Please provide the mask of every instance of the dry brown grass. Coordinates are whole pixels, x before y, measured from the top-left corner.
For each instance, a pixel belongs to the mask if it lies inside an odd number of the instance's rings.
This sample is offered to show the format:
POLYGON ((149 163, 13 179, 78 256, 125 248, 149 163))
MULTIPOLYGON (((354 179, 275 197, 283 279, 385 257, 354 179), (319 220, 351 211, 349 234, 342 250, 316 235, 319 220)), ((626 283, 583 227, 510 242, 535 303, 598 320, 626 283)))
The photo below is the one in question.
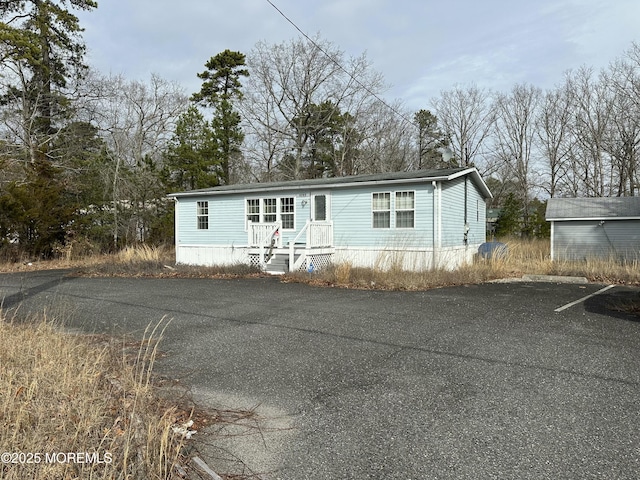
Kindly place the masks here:
POLYGON ((74 270, 76 275, 85 276, 144 277, 163 277, 220 278, 262 276, 261 269, 244 264, 215 266, 211 267, 180 265, 175 265, 175 252, 172 247, 160 246, 137 245, 128 247, 113 254, 92 255, 75 258, 62 258, 54 260, 41 261, 5 262, 0 264, 0 272, 17 272, 37 270, 64 269, 74 270))
POLYGON ((133 352, 105 339, 91 343, 88 338, 62 333, 46 316, 34 323, 9 321, 0 314, 0 452, 17 452, 10 457, 4 456, 0 465, 0 480, 28 479, 42 480, 87 478, 100 479, 176 479, 174 465, 180 461, 184 436, 173 431, 172 425, 185 420, 185 412, 174 407, 163 405, 154 394, 151 374, 157 353, 157 343, 167 322, 162 322, 145 332, 144 339, 133 352))
MULTIPOLYGON (((298 281, 315 284, 344 286, 355 288, 369 288, 417 290, 443 286, 478 283, 503 278, 518 277, 527 274, 583 276, 594 282, 640 284, 640 262, 621 263, 614 260, 589 259, 581 262, 551 261, 549 239, 531 239, 508 238, 500 240, 508 245, 508 256, 485 261, 481 259, 453 271, 442 270, 417 272, 403 270, 401 254, 392 260, 390 268, 359 268, 347 263, 336 264, 323 271, 312 274, 288 274, 283 277, 283 281, 298 281)), ((221 278, 238 277, 251 277, 265 275, 257 268, 243 264, 208 267, 175 265, 175 253, 173 247, 154 247, 140 245, 109 255, 100 255, 31 263, 0 263, 0 272, 10 272, 40 269, 74 269, 78 275, 89 276, 159 277, 221 278)))
POLYGON ((498 273, 493 263, 471 266, 465 266, 457 270, 451 271, 442 269, 425 271, 408 271, 397 268, 384 269, 355 267, 348 263, 340 263, 313 274, 301 273, 291 273, 283 276, 283 281, 303 282, 315 285, 334 286, 349 288, 395 290, 422 290, 446 286, 477 283, 503 277, 502 273, 498 273))
MULTIPOLYGON (((445 286, 473 284, 504 278, 520 277, 525 274, 583 276, 591 281, 598 282, 630 284, 640 284, 640 267, 637 262, 620 263, 612 260, 593 259, 582 262, 552 262, 550 258, 550 247, 549 240, 537 239, 528 240, 518 239, 502 239, 508 245, 508 254, 503 257, 488 260, 478 259, 472 264, 464 265, 453 271, 439 269, 419 272, 403 270, 399 267, 383 268, 359 268, 347 263, 333 265, 323 271, 312 274, 300 273, 289 274, 284 277, 284 281, 298 281, 319 285, 339 286, 351 288, 368 288, 398 290, 421 290, 445 286)), ((402 265, 400 260, 394 265, 402 265)))
POLYGON ((594 282, 630 284, 640 284, 640 266, 639 261, 621 262, 614 258, 607 259, 589 258, 583 261, 551 261, 550 254, 550 244, 549 240, 536 239, 532 240, 512 239, 503 240, 508 245, 509 253, 506 258, 494 260, 495 267, 503 269, 509 276, 520 276, 524 274, 560 275, 573 276, 582 276, 594 282))

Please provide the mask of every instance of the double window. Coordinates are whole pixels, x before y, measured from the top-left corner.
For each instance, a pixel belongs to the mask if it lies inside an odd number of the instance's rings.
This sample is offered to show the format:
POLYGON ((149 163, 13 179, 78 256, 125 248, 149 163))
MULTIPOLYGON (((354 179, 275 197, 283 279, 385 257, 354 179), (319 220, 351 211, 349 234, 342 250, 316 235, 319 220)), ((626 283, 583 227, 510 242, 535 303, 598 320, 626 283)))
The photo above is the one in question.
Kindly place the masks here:
POLYGON ((197 230, 207 230, 209 227, 209 220, 208 201, 197 201, 197 230))
POLYGON ((294 213, 295 205, 294 197, 284 197, 279 199, 280 201, 280 220, 282 224, 282 229, 294 229, 295 227, 294 213))
POLYGON ((396 228, 414 228, 415 220, 415 192, 410 191, 395 192, 395 222, 396 228))
POLYGON ((247 219, 249 222, 258 223, 260 222, 260 199, 247 199, 246 203, 246 207, 247 219))
POLYGON ((283 229, 295 229, 295 197, 274 197, 272 198, 256 198, 246 199, 246 216, 247 222, 258 223, 269 223, 280 222, 283 229))
POLYGON ((263 214, 264 222, 271 223, 277 221, 277 198, 264 198, 263 201, 263 214))
POLYGON ((373 221, 373 228, 390 228, 391 214, 391 194, 387 192, 385 193, 373 193, 372 203, 373 221))
POLYGON ((372 193, 372 228, 390 228, 393 223, 397 229, 410 228, 414 228, 415 224, 415 191, 399 191, 394 194, 390 192, 372 193))

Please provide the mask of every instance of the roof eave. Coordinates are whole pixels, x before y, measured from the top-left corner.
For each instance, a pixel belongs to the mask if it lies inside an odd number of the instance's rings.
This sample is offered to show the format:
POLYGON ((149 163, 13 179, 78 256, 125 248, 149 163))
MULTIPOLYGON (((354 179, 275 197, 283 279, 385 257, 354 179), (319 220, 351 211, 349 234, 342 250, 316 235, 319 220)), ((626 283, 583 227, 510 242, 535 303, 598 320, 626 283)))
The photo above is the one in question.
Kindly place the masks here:
POLYGON ((452 180, 459 177, 471 174, 484 194, 486 198, 492 199, 493 196, 488 187, 480 175, 478 171, 475 167, 471 167, 453 174, 449 175, 447 179, 452 180))
POLYGON ((546 218, 546 221, 602 221, 625 220, 640 220, 640 216, 611 217, 601 216, 595 217, 560 217, 546 218))
POLYGON ((270 191, 287 191, 336 188, 345 188, 357 186, 368 186, 384 184, 392 184, 413 183, 421 181, 429 182, 438 181, 449 181, 465 175, 471 174, 486 197, 487 198, 493 198, 493 196, 475 168, 471 167, 470 168, 448 175, 395 179, 360 181, 341 183, 328 183, 309 185, 296 185, 294 186, 282 185, 276 187, 270 186, 266 182, 263 187, 242 188, 231 190, 215 191, 217 190, 204 190, 172 193, 166 196, 172 198, 202 196, 212 196, 248 193, 270 191))

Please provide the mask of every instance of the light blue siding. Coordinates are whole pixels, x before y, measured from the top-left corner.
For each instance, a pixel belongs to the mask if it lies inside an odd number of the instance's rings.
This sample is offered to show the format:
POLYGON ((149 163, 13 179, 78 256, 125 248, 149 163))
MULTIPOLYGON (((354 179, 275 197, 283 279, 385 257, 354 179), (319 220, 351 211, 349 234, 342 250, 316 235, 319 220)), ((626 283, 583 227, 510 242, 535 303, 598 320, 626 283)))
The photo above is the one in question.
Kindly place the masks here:
MULTIPOLYGON (((465 182, 463 177, 443 184, 442 193, 442 247, 464 245, 465 215, 465 182)), ((472 180, 467 179, 467 194, 466 203, 467 223, 469 227, 468 238, 468 244, 475 245, 486 242, 486 202, 472 180)))
POLYGON ((298 191, 284 191, 271 194, 254 195, 240 194, 213 195, 198 197, 184 197, 179 200, 176 210, 177 214, 178 243, 185 245, 234 245, 239 246, 246 245, 248 240, 245 217, 246 213, 245 208, 246 199, 255 198, 294 197, 295 201, 294 214, 296 230, 283 230, 282 239, 285 244, 290 240, 302 229, 310 215, 309 198, 307 194, 302 194, 298 191), (198 201, 209 201, 209 230, 197 230, 196 211, 198 201))
POLYGON ((332 217, 334 224, 334 242, 336 246, 352 247, 356 246, 385 247, 418 247, 427 248, 432 245, 433 207, 432 185, 423 183, 419 184, 387 185, 378 187, 372 186, 334 189, 331 194, 332 210, 332 217), (395 228, 395 192, 415 191, 414 228, 395 228), (391 197, 391 211, 390 228, 373 228, 372 197, 373 192, 378 193, 389 192, 391 197))
MULTIPOLYGON (((312 195, 320 192, 328 194, 330 218, 333 222, 334 245, 345 247, 408 248, 431 249, 433 245, 434 228, 434 196, 431 182, 423 182, 341 187, 337 188, 326 185, 319 189, 250 193, 228 193, 215 195, 189 196, 181 197, 177 203, 176 209, 178 245, 210 245, 247 246, 247 239, 245 203, 247 198, 295 197, 295 231, 281 231, 283 246, 293 239, 311 217, 312 195), (414 228, 395 228, 395 192, 414 191, 414 228), (373 192, 389 192, 391 199, 390 228, 373 228, 372 197, 373 192), (198 201, 209 201, 209 230, 197 230, 196 209, 198 201)), ((443 182, 441 207, 442 215, 442 247, 463 245, 464 227, 464 179, 457 179, 450 182, 443 182)), ((484 199, 470 178, 468 184, 467 212, 470 229, 469 244, 483 243, 485 237, 485 214, 484 199)))
POLYGON ((201 245, 226 245, 246 243, 247 236, 244 232, 244 204, 235 196, 221 196, 216 198, 210 197, 187 197, 180 199, 176 206, 177 218, 178 242, 182 244, 201 245), (209 201, 209 228, 205 230, 197 229, 196 213, 198 201, 209 201))
POLYGON ((442 185, 442 247, 454 246, 463 244, 464 224, 464 179, 457 179, 442 185))
POLYGON ((468 243, 471 245, 477 245, 486 242, 486 201, 473 182, 469 181, 468 214, 468 220, 470 228, 468 236, 468 243))

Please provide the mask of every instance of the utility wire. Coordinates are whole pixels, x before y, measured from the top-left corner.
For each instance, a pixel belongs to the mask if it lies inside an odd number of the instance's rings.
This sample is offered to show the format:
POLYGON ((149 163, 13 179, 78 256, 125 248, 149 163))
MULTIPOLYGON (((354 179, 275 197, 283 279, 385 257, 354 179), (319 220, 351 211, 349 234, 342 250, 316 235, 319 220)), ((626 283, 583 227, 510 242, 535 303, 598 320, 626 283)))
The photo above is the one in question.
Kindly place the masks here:
POLYGON ((319 50, 341 70, 346 74, 363 89, 379 101, 394 113, 406 122, 414 126, 418 126, 416 123, 401 112, 389 104, 387 102, 361 82, 341 65, 342 64, 330 55, 319 45, 300 28, 281 10, 270 0, 266 0, 275 10, 303 36, 319 50))

